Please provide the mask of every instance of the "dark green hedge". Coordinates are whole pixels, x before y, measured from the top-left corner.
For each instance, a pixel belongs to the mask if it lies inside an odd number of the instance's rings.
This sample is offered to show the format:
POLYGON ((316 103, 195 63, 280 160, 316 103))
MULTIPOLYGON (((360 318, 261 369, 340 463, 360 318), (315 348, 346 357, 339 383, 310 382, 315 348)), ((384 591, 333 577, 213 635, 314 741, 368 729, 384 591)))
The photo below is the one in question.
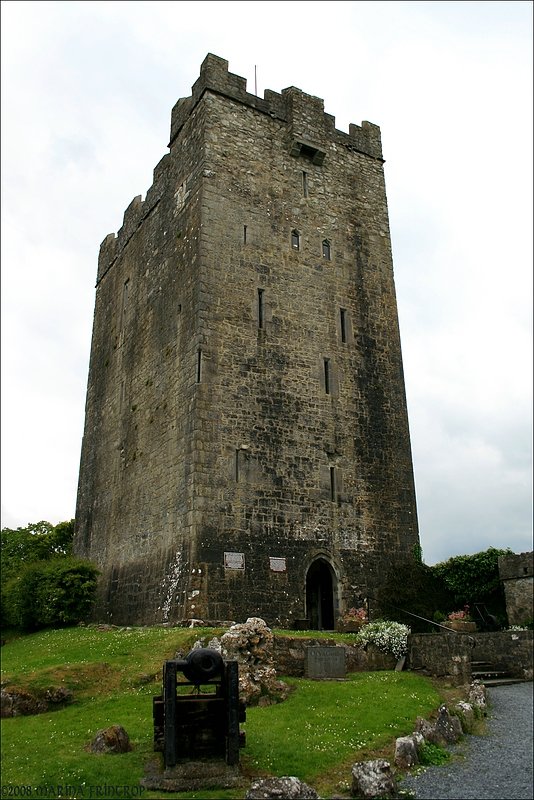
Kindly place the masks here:
POLYGON ((98 570, 93 564, 69 557, 57 557, 49 560, 30 563, 23 566, 18 575, 10 578, 2 587, 2 615, 5 625, 27 630, 34 630, 45 627, 57 627, 75 624, 84 619, 88 615, 93 601, 97 582, 98 570))

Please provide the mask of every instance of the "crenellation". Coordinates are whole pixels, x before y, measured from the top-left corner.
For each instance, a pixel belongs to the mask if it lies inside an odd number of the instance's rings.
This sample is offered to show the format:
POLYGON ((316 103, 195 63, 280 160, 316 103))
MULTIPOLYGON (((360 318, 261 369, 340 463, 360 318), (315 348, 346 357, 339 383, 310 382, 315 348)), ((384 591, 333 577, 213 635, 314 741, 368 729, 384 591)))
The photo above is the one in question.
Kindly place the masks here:
POLYGON ((100 248, 98 261, 97 284, 98 284, 117 257, 118 245, 118 239, 116 233, 110 233, 105 238, 101 244, 100 248))
POLYGON ((128 241, 137 227, 143 215, 143 204, 142 195, 137 195, 131 202, 124 212, 123 223, 117 234, 119 241, 119 243, 128 241))

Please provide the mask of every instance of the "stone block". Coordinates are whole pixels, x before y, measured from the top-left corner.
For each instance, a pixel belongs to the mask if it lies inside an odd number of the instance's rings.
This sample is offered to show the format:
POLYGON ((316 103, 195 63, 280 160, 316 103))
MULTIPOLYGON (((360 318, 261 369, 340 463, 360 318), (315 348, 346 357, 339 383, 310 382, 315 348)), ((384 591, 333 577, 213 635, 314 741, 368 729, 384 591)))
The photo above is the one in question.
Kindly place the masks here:
POLYGON ((344 678, 346 676, 345 651, 344 647, 330 646, 310 646, 305 648, 305 654, 304 671, 305 677, 310 678, 323 680, 344 678))
POLYGON ((389 762, 382 759, 357 763, 352 766, 352 796, 356 798, 368 799, 375 798, 398 798, 398 793, 397 786, 389 762))

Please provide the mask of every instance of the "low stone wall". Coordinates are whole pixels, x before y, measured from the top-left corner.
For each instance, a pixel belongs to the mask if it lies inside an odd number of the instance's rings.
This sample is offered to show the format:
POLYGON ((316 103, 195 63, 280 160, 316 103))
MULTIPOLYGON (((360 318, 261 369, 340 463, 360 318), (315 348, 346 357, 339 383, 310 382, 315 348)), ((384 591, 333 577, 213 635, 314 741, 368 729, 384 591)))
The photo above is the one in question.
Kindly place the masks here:
MULTIPOLYGON (((533 632, 524 630, 466 634, 446 633, 411 634, 408 639, 408 651, 405 668, 433 676, 448 679, 455 685, 466 685, 471 683, 472 677, 471 661, 487 661, 496 668, 508 671, 511 676, 527 680, 533 680, 533 632)), ((311 646, 335 647, 345 647, 347 672, 395 670, 396 659, 370 646, 365 651, 359 647, 341 643, 333 639, 286 637, 274 636, 273 655, 277 674, 302 678, 305 672, 305 648, 311 646)))
POLYGON ((430 633, 426 634, 411 634, 408 638, 408 650, 406 667, 411 670, 420 670, 431 676, 449 678, 454 685, 462 685, 471 683, 471 662, 474 643, 472 634, 440 633, 430 633))
POLYGON ((473 661, 486 661, 492 664, 497 668, 508 671, 512 676, 526 680, 533 680, 533 631, 526 630, 518 631, 503 631, 487 633, 478 633, 471 635, 475 642, 472 654, 473 661))
POLYGON ((447 634, 443 633, 413 634, 408 637, 407 669, 421 670, 427 674, 437 677, 446 677, 457 685, 471 683, 471 661, 487 662, 496 668, 508 671, 511 676, 527 680, 533 680, 533 631, 523 630, 465 634, 447 634))
POLYGON ((274 636, 273 656, 277 673, 283 676, 303 677, 304 673, 305 655, 305 648, 311 646, 333 646, 344 647, 346 655, 345 660, 347 672, 390 670, 395 669, 396 661, 394 656, 383 653, 370 645, 365 652, 361 647, 342 644, 333 639, 290 637, 274 636))

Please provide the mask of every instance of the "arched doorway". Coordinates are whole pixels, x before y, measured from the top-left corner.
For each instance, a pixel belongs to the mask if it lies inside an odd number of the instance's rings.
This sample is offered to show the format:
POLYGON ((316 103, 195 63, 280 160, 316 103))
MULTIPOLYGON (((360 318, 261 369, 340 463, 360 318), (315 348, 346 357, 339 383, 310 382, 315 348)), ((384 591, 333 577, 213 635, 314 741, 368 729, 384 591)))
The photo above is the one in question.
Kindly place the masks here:
POLYGON ((334 630, 334 601, 335 575, 330 564, 323 558, 316 558, 308 569, 306 577, 306 614, 311 629, 322 630, 334 630))

